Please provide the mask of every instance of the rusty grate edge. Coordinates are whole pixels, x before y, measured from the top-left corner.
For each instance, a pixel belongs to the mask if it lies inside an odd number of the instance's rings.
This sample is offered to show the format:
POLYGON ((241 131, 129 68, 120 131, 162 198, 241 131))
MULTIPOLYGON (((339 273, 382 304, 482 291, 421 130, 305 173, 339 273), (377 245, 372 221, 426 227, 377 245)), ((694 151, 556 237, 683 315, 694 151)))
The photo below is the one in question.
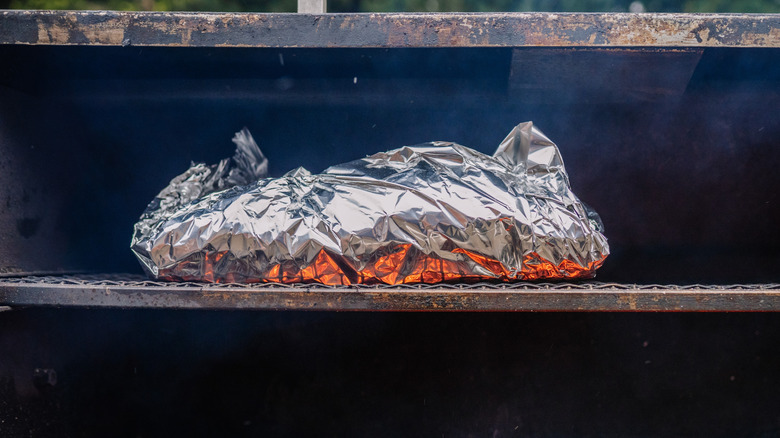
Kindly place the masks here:
POLYGON ((174 282, 150 280, 141 275, 131 274, 114 274, 49 275, 0 278, 0 287, 18 285, 61 286, 78 286, 93 287, 104 286, 134 288, 173 288, 205 290, 237 289, 252 290, 282 289, 291 290, 340 290, 344 289, 389 291, 400 290, 468 290, 477 291, 484 290, 515 291, 523 290, 532 291, 549 290, 560 291, 593 290, 682 291, 749 290, 780 290, 780 283, 748 284, 688 284, 684 285, 666 284, 642 284, 589 281, 567 282, 530 282, 496 283, 485 282, 471 283, 407 284, 399 285, 362 285, 332 286, 313 283, 282 284, 276 283, 224 283, 174 282))
POLYGON ((590 281, 585 282, 529 283, 422 284, 393 286, 327 286, 316 284, 229 284, 175 283, 151 281, 137 275, 106 274, 92 275, 31 276, 0 279, 0 306, 21 307, 41 306, 182 309, 376 311, 663 311, 780 311, 780 284, 674 285, 613 283, 590 281))

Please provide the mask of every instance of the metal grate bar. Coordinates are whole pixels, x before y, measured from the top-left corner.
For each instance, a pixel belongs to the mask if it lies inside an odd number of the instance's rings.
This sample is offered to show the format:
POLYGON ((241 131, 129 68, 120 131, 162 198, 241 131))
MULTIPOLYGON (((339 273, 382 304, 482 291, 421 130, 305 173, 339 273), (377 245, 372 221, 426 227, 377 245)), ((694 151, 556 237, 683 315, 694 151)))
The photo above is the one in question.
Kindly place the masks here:
POLYGON ((0 306, 66 306, 89 307, 306 310, 422 311, 780 311, 780 284, 688 285, 629 284, 597 282, 557 283, 530 283, 422 284, 391 286, 328 286, 316 284, 233 284, 173 283, 147 280, 143 276, 120 274, 95 275, 33 276, 0 279, 0 306))

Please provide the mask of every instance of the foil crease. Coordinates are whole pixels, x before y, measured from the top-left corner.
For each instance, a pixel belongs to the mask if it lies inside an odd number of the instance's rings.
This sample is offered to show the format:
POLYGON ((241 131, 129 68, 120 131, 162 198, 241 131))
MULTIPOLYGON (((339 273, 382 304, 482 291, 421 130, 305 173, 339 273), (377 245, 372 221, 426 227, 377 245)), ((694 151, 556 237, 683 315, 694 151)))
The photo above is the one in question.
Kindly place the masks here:
POLYGON ((491 156, 451 142, 433 142, 403 147, 332 167, 315 176, 301 167, 278 178, 267 178, 267 161, 246 129, 235 135, 236 155, 215 165, 194 164, 156 196, 135 226, 131 248, 150 277, 167 280, 219 282, 317 282, 331 285, 425 283, 449 281, 572 279, 593 277, 610 251, 598 215, 578 199, 572 191, 558 147, 529 121, 515 127, 491 156))

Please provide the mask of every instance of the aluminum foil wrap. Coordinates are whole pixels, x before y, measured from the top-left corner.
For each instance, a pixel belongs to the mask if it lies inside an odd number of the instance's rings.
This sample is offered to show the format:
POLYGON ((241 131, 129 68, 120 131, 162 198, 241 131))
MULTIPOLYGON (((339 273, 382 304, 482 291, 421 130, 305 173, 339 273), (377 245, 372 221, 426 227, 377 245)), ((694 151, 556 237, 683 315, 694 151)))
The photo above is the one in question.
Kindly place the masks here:
POLYGON ((558 147, 529 121, 514 128, 492 156, 449 142, 433 142, 382 152, 348 163, 334 166, 315 176, 301 167, 279 178, 266 178, 267 161, 246 129, 235 136, 236 155, 215 165, 195 164, 175 179, 151 203, 135 227, 131 247, 147 272, 156 279, 216 282, 317 282, 331 285, 425 283, 449 281, 566 279, 591 278, 610 252, 598 216, 573 195, 558 147))

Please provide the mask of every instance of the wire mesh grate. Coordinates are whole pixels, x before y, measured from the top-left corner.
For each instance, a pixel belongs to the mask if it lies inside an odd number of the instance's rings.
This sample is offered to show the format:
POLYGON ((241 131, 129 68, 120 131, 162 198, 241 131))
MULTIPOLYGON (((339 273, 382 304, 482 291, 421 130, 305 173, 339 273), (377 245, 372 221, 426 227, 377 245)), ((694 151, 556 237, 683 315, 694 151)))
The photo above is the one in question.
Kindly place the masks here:
MULTIPOLYGON (((349 288, 375 290, 476 290, 515 290, 522 291, 545 290, 671 290, 735 290, 780 290, 780 283, 711 285, 695 284, 680 285, 664 284, 642 284, 587 281, 580 282, 528 282, 494 283, 487 282, 467 283, 412 284, 392 285, 350 285, 349 288)), ((270 288, 277 289, 342 289, 346 286, 329 286, 316 283, 296 284, 262 283, 221 283, 171 282, 150 280, 141 275, 129 274, 79 274, 75 275, 49 275, 0 278, 0 285, 37 285, 41 286, 54 285, 91 287, 98 286, 153 288, 177 288, 220 289, 226 288, 255 289, 261 290, 270 288)))

